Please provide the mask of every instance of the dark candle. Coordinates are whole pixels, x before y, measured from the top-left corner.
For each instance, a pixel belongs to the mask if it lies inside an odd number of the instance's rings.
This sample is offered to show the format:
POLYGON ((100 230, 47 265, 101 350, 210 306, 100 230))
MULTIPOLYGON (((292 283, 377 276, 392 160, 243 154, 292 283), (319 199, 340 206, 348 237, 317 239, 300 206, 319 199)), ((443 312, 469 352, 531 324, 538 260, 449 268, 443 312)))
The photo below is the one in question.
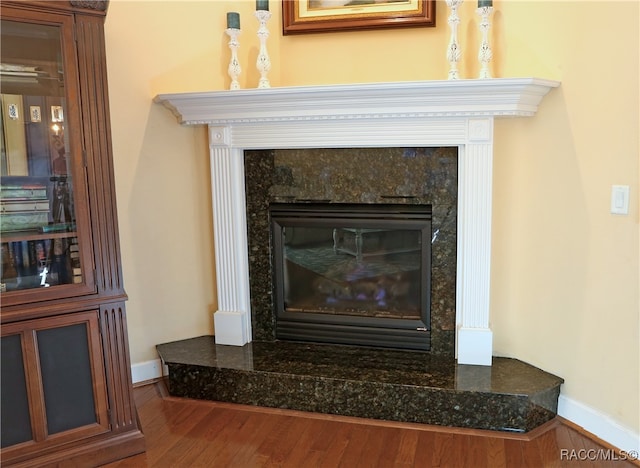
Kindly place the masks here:
POLYGON ((227 15, 227 28, 230 29, 240 29, 240 20, 239 13, 235 12, 228 12, 227 15))
POLYGON ((256 10, 259 11, 269 11, 269 0, 256 0, 256 10))
POLYGON ((487 7, 492 7, 492 0, 478 0, 478 8, 487 7))

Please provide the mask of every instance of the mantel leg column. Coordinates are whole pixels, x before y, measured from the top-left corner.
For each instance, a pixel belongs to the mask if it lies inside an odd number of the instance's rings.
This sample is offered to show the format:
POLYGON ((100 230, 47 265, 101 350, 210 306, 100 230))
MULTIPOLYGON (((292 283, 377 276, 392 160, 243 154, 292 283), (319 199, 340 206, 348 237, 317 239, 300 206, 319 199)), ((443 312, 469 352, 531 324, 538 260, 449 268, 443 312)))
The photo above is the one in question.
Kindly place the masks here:
POLYGON ((492 363, 492 349, 493 335, 489 325, 492 203, 492 170, 493 148, 492 142, 493 126, 493 119, 470 119, 469 124, 469 142, 459 156, 458 228, 457 293, 457 326, 456 347, 458 364, 485 365, 489 367, 492 363))
POLYGON ((230 147, 231 131, 230 127, 209 127, 209 134, 214 236, 218 308, 214 315, 215 340, 217 344, 241 346, 251 341, 251 322, 248 265, 243 151, 230 147))

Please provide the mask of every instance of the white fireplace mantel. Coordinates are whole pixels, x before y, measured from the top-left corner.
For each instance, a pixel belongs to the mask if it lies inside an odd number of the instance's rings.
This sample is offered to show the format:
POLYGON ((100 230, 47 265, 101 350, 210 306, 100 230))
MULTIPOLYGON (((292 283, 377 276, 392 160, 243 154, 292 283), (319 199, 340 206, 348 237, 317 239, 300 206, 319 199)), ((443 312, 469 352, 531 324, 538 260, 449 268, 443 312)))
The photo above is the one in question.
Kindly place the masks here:
POLYGON ((491 365, 493 340, 489 312, 492 200, 493 124, 495 118, 533 116, 544 96, 560 82, 533 78, 406 82, 291 87, 158 95, 154 100, 171 109, 182 125, 209 125, 218 309, 214 316, 216 343, 242 346, 252 340, 245 204, 243 150, 248 149, 423 146, 458 146, 458 202, 456 304, 456 356, 460 364, 491 365))

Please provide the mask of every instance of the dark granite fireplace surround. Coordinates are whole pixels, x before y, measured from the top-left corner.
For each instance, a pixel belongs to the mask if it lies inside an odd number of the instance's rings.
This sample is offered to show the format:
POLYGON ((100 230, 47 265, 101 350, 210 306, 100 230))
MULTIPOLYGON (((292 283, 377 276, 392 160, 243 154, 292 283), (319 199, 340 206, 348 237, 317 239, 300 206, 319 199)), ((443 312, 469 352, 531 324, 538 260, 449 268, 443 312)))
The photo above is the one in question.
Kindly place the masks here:
POLYGON ((261 150, 244 151, 244 161, 253 341, 240 347, 215 344, 215 337, 207 336, 157 345, 159 355, 169 369, 169 391, 174 396, 385 420, 524 433, 536 428, 555 418, 562 379, 515 359, 494 357, 490 367, 457 364, 455 358, 456 238, 458 147, 380 148, 261 150), (432 206, 431 352, 281 341, 276 339, 271 265, 269 207, 272 202, 299 203, 315 202, 428 204, 432 206))
POLYGON ((158 345, 156 349, 169 370, 169 391, 175 396, 367 418, 526 433, 555 417, 562 379, 517 359, 495 356, 490 320, 490 293, 492 221, 492 186, 495 118, 534 117, 544 96, 561 83, 537 78, 496 78, 288 87, 158 95, 155 100, 168 108, 183 125, 208 125, 218 309, 214 314, 215 336, 204 336, 158 345), (310 200, 335 203, 420 203, 432 205, 432 217, 431 346, 430 352, 275 340, 267 210, 270 202, 304 203, 310 200))
POLYGON ((245 151, 245 183, 249 248, 249 262, 252 320, 254 341, 275 341, 275 322, 270 245, 269 202, 299 203, 319 202, 328 203, 376 203, 419 204, 432 206, 432 233, 431 308, 431 353, 454 356, 456 257, 457 151, 456 147, 434 148, 348 148, 245 151))
POLYGON ((158 352, 169 369, 169 392, 173 396, 363 418, 434 425, 525 433, 541 426, 556 417, 559 392, 562 379, 515 359, 494 357, 492 366, 459 365, 452 358, 432 353, 351 346, 273 341, 254 341, 241 347, 215 344, 215 337, 203 336, 195 338, 157 345, 158 352))
POLYGON ((457 148, 365 148, 244 151, 253 342, 241 347, 215 345, 214 337, 202 337, 157 346, 160 355, 169 368, 169 387, 171 395, 369 418, 517 432, 526 432, 552 419, 556 413, 561 379, 514 359, 495 358, 492 367, 456 365, 454 355, 456 261, 457 148), (343 203, 431 204, 432 208, 431 352, 426 352, 276 341, 270 243, 269 204, 273 202, 306 203, 312 201, 343 203))

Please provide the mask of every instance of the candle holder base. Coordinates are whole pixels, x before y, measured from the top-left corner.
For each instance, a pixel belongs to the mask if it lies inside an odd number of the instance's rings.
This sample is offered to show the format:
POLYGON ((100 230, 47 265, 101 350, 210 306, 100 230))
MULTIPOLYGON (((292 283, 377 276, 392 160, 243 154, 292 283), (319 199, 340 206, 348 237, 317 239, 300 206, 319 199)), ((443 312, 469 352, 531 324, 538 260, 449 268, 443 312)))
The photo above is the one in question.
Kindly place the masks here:
POLYGON ((230 90, 235 90, 240 89, 240 85, 238 81, 238 78, 241 72, 241 67, 238 58, 237 53, 239 46, 238 37, 240 33, 240 30, 235 28, 227 28, 225 31, 229 38, 229 42, 228 44, 231 51, 231 57, 228 69, 228 73, 231 79, 230 90))
POLYGON ((455 80, 459 79, 459 74, 457 69, 457 65, 461 57, 461 51, 458 42, 457 33, 458 35, 458 26, 460 22, 460 19, 457 12, 459 7, 463 2, 463 0, 445 0, 450 10, 448 21, 451 31, 450 41, 449 42, 447 52, 447 57, 450 67, 448 74, 448 80, 455 80))
POLYGON ((269 36, 269 31, 266 24, 271 17, 271 12, 264 10, 257 10, 255 15, 259 22, 258 36, 260 43, 260 47, 256 65, 261 77, 258 84, 258 88, 270 88, 270 83, 267 77, 267 75, 271 68, 271 64, 266 45, 267 40, 269 36))
POLYGON ((492 52, 489 41, 488 34, 490 27, 490 20, 489 18, 494 8, 490 6, 485 6, 477 8, 476 12, 481 18, 480 24, 481 38, 481 44, 479 49, 478 56, 481 66, 479 77, 481 79, 485 79, 492 78, 489 68, 489 64, 492 58, 492 52))

